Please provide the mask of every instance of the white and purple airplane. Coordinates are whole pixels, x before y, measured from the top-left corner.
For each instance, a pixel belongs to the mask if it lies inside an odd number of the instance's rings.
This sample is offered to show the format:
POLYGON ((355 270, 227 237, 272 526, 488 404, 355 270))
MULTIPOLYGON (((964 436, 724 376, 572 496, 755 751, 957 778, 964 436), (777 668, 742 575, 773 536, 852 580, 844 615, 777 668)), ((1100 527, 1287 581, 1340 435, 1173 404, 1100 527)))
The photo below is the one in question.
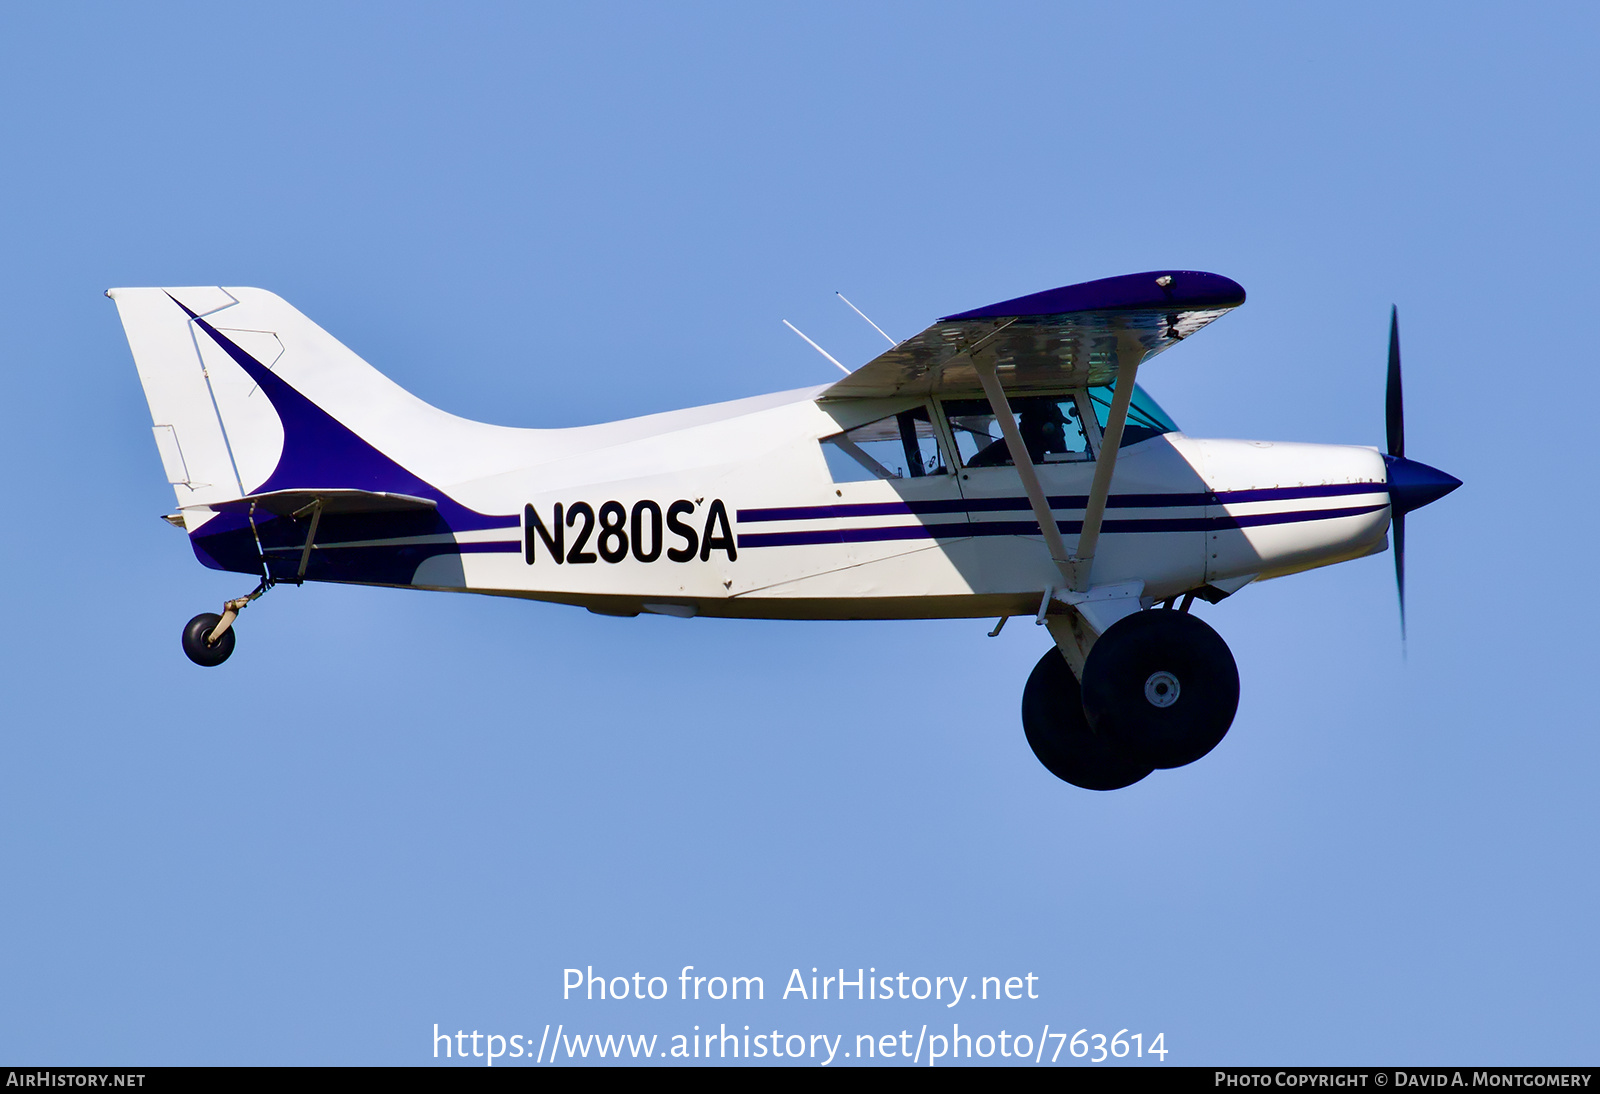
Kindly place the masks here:
POLYGON ((1134 382, 1143 363, 1245 301, 1240 285, 1216 274, 1173 270, 1126 275, 1054 289, 949 316, 829 385, 603 424, 559 429, 508 428, 458 418, 414 398, 276 295, 255 288, 126 288, 107 291, 117 305, 153 417, 155 440, 178 506, 165 520, 184 530, 203 565, 257 577, 256 590, 186 624, 182 648, 197 665, 218 666, 234 651, 237 613, 275 584, 325 581, 511 596, 576 605, 603 614, 799 619, 999 618, 1031 615, 1054 638, 1025 687, 1021 715, 1030 745, 1051 773, 1082 788, 1113 789, 1200 758, 1224 737, 1238 705, 1238 672, 1225 642, 1188 609, 1195 597, 1215 603, 1253 582, 1384 551, 1393 526, 1403 615, 1404 515, 1454 490, 1459 480, 1405 457, 1397 328, 1391 321, 1387 455, 1369 447, 1190 438, 1134 382))

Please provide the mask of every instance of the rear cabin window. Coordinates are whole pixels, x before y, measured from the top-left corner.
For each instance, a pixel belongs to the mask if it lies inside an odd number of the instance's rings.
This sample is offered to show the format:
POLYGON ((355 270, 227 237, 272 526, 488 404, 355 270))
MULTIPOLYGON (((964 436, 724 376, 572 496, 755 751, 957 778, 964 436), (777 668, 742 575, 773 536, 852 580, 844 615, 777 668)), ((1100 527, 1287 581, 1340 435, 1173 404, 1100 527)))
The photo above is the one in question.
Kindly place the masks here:
POLYGON ((927 407, 915 408, 821 439, 821 447, 833 480, 840 483, 873 480, 915 478, 947 474, 948 470, 927 407))

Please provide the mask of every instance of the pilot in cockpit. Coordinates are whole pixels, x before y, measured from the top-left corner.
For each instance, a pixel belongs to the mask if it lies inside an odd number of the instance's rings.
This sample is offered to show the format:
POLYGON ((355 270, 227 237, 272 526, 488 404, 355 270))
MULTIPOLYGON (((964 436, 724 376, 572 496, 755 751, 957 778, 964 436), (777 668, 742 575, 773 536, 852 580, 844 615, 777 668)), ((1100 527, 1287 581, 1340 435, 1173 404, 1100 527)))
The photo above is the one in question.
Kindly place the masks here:
MULTIPOLYGON (((1017 400, 1019 407, 1019 433, 1033 463, 1042 464, 1049 453, 1066 453, 1066 418, 1058 402, 1054 398, 1043 397, 1017 400)), ((990 467, 1012 465, 1012 459, 1003 437, 986 446, 966 463, 968 467, 990 467)), ((1070 412, 1076 417, 1076 407, 1070 404, 1070 412)))

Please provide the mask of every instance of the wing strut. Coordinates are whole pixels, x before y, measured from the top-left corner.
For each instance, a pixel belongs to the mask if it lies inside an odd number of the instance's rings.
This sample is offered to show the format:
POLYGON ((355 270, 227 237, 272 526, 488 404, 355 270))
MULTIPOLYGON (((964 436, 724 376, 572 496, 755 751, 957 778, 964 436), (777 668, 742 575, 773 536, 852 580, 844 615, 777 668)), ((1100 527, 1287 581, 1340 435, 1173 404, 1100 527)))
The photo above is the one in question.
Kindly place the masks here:
POLYGON ((1102 434, 1102 441, 1088 498, 1076 556, 1072 558, 1071 589, 1087 593, 1096 549, 1115 465, 1135 385, 1137 370, 1145 354, 1145 348, 1137 338, 1124 331, 1118 341, 1118 365, 1112 402, 1102 434))
POLYGON ((1047 498, 1039 481, 1031 457, 1021 436, 1007 398, 995 372, 995 363, 990 355, 973 353, 972 358, 975 368, 1023 486, 1052 558, 1067 582, 1075 588, 1073 562, 1067 551, 1047 498))
POLYGON ((1120 444, 1133 393, 1137 369, 1147 350, 1134 332, 1125 331, 1120 334, 1117 345, 1118 366, 1112 403, 1105 426, 1076 555, 1068 552, 1050 506, 1018 428, 1008 400, 996 374, 993 355, 968 351, 973 363, 1052 558, 1063 575, 1067 588, 1077 593, 1087 593, 1096 548, 1120 444))

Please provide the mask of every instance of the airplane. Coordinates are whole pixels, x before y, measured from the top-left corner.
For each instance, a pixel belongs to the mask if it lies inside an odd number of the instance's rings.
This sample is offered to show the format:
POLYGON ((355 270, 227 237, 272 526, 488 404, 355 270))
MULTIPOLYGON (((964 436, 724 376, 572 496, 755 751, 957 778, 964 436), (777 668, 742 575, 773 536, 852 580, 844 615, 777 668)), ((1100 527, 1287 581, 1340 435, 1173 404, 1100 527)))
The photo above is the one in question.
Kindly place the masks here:
POLYGON ((1404 516, 1455 490, 1460 480, 1405 456, 1397 311, 1390 314, 1386 453, 1367 447, 1189 437, 1135 381, 1147 361, 1245 302, 1243 287, 1221 275, 1173 269, 1118 276, 1053 289, 946 316, 830 384, 602 424, 556 429, 509 428, 458 418, 409 394, 279 297, 258 288, 125 288, 106 291, 117 307, 150 408, 157 448, 178 508, 163 519, 185 531, 201 564, 258 578, 256 589, 186 623, 181 647, 198 666, 220 666, 235 649, 239 612, 275 585, 320 581, 496 595, 575 605, 603 615, 793 619, 998 618, 1031 616, 1052 638, 1022 692, 1022 727, 1035 756, 1056 777, 1087 790, 1113 790, 1202 758, 1224 738, 1237 710, 1240 676, 1225 641, 1189 609, 1196 598, 1215 604, 1251 583, 1385 551, 1392 527, 1404 638, 1404 516))

